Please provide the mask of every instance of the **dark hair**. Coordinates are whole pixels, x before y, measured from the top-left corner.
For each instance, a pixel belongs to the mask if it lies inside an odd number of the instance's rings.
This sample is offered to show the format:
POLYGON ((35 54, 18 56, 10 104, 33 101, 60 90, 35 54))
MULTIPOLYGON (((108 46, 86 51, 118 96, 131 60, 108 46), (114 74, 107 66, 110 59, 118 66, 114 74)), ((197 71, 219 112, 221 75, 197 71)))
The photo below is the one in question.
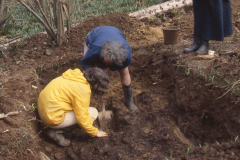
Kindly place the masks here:
POLYGON ((96 92, 96 94, 101 95, 107 92, 109 81, 109 79, 107 75, 104 70, 103 70, 99 68, 95 67, 93 68, 89 68, 89 69, 85 71, 84 76, 90 85, 91 86, 92 94, 93 96, 96 92))

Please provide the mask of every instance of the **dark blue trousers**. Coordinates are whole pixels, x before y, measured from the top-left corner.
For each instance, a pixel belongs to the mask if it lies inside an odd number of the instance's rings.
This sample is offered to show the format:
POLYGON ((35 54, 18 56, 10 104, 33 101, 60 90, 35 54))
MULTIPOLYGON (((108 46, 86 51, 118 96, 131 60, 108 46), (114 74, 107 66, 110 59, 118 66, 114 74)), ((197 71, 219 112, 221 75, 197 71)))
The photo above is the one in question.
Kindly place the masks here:
POLYGON ((194 26, 194 36, 200 38, 207 40, 211 40, 224 41, 224 38, 233 34, 232 20, 231 5, 231 1, 225 0, 193 0, 194 18, 195 23, 194 26))

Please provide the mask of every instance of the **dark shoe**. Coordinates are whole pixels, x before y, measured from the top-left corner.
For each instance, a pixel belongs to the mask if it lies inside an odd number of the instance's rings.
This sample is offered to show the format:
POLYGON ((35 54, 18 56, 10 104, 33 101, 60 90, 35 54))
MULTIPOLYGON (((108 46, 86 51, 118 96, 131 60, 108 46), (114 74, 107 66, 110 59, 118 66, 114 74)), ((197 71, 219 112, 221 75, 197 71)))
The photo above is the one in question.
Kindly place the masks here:
POLYGON ((138 108, 133 102, 133 98, 131 84, 128 86, 122 85, 124 95, 125 101, 126 106, 131 110, 137 110, 138 108))
POLYGON ((202 43, 200 47, 196 52, 198 55, 203 55, 207 53, 209 49, 209 41, 207 40, 202 40, 202 43))
POLYGON ((194 52, 198 50, 201 44, 201 38, 195 37, 194 36, 194 41, 192 45, 188 48, 185 48, 184 51, 185 53, 194 52))
POLYGON ((47 132, 48 137, 57 142, 58 145, 62 146, 66 147, 64 146, 69 146, 70 144, 70 140, 65 138, 63 135, 64 132, 61 130, 49 129, 47 132))

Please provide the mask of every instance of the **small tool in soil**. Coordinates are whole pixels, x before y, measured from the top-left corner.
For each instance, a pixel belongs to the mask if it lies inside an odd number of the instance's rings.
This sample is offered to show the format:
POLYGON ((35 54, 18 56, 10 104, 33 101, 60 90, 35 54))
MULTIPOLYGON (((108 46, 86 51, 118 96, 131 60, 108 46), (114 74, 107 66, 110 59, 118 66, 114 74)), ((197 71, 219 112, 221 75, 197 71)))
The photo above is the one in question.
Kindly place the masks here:
POLYGON ((101 103, 102 111, 98 113, 98 117, 100 125, 100 127, 103 131, 104 130, 111 128, 111 117, 112 111, 105 111, 105 108, 104 99, 102 96, 101 101, 101 103))

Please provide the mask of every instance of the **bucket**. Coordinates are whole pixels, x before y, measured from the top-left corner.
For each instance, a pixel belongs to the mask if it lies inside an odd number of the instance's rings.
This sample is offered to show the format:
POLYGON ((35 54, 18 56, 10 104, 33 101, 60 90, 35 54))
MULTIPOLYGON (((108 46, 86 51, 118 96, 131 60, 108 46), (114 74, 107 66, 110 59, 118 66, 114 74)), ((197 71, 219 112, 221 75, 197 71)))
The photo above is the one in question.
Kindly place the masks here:
POLYGON ((179 32, 180 29, 178 27, 172 26, 168 26, 170 27, 165 27, 163 28, 164 40, 164 44, 168 45, 169 44, 176 44, 178 42, 179 32))

